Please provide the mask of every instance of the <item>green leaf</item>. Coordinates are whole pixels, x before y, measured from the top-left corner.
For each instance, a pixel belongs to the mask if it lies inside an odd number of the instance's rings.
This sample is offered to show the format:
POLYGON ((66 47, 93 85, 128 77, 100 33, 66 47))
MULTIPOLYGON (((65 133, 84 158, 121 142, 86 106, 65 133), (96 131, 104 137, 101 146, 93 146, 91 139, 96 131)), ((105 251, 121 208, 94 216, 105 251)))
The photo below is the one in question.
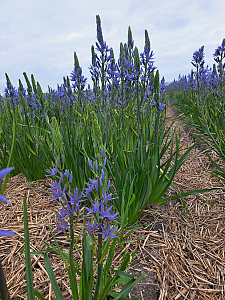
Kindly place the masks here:
MULTIPOLYGON (((67 261, 65 259, 64 254, 62 250, 60 248, 53 232, 49 224, 47 224, 52 236, 57 247, 57 248, 50 246, 59 254, 60 254, 61 257, 66 266, 67 268, 68 266, 67 261)), ((47 244, 49 245, 48 242, 47 244)))
MULTIPOLYGON (((64 255, 62 256, 61 256, 66 266, 68 266, 67 262, 69 262, 69 254, 63 251, 62 251, 55 247, 43 240, 42 241, 43 243, 50 247, 57 253, 61 255, 62 254, 64 255), (65 260, 66 257, 67 263, 65 260)), ((81 274, 79 270, 81 270, 80 266, 78 264, 74 259, 73 262, 76 266, 76 273, 80 276, 81 274)), ((48 251, 48 252, 52 252, 50 251, 52 250, 48 251)))
MULTIPOLYGON (((123 297, 123 296, 118 300, 134 300, 143 299, 143 297, 139 297, 131 298, 123 297)), ((113 297, 114 300, 115 298, 118 294, 118 292, 111 291, 110 293, 109 291, 109 295, 113 297)))
MULTIPOLYGON (((99 298, 99 300, 104 300, 106 295, 110 294, 110 290, 114 287, 116 281, 119 277, 119 275, 115 273, 115 275, 111 278, 110 276, 105 284, 103 289, 99 298)), ((118 271, 124 271, 127 266, 131 261, 136 253, 136 249, 132 254, 132 255, 128 253, 123 255, 123 257, 121 265, 118 271)), ((114 272, 116 271, 115 269, 114 272)))
POLYGON ((81 299, 90 300, 92 299, 92 295, 93 275, 93 264, 92 251, 90 245, 90 240, 89 242, 90 237, 88 236, 84 236, 82 243, 83 243, 83 252, 82 271, 80 281, 80 297, 81 299))
POLYGON ((120 277, 125 278, 132 278, 133 279, 134 278, 133 275, 129 274, 129 273, 118 270, 115 270, 115 273, 119 275, 120 277))
POLYGON ((224 189, 225 187, 213 187, 215 188, 211 188, 199 190, 198 189, 189 191, 183 193, 177 194, 179 195, 169 196, 164 198, 159 201, 158 202, 159 205, 164 203, 170 200, 174 200, 180 198, 182 195, 182 197, 195 194, 199 194, 207 192, 214 190, 220 189, 224 189))
POLYGON ((30 254, 30 248, 29 235, 28 222, 27 211, 26 198, 24 198, 23 201, 23 209, 24 225, 24 229, 25 247, 25 257, 26 273, 27 291, 27 295, 28 299, 33 300, 35 300, 33 284, 32 272, 30 254))
POLYGON ((105 263, 103 270, 103 276, 104 284, 105 284, 109 271, 112 266, 112 262, 114 254, 114 250, 116 241, 116 239, 113 239, 112 243, 110 247, 108 256, 105 263))
POLYGON ((56 296, 57 300, 65 300, 60 290, 57 282, 52 268, 51 265, 50 261, 47 254, 45 252, 44 257, 44 261, 45 267, 51 282, 52 286, 53 289, 56 296))
POLYGON ((26 142, 17 134, 17 135, 22 142, 22 143, 26 145, 26 146, 33 155, 36 156, 36 154, 26 142))
POLYGON ((114 300, 116 300, 120 299, 121 296, 127 296, 128 294, 131 290, 134 285, 141 279, 146 275, 143 275, 135 279, 134 278, 129 281, 122 289, 121 291, 114 300))
POLYGON ((103 260, 106 254, 107 254, 111 239, 110 238, 108 239, 107 240, 103 248, 102 252, 102 256, 100 260, 99 261, 100 264, 103 260))
POLYGON ((20 127, 24 132, 30 141, 33 143, 33 141, 31 137, 26 130, 21 127, 25 125, 19 124, 17 125, 20 125, 20 127))
POLYGON ((42 296, 40 292, 35 289, 34 288, 34 292, 37 297, 41 300, 46 300, 46 298, 42 296))

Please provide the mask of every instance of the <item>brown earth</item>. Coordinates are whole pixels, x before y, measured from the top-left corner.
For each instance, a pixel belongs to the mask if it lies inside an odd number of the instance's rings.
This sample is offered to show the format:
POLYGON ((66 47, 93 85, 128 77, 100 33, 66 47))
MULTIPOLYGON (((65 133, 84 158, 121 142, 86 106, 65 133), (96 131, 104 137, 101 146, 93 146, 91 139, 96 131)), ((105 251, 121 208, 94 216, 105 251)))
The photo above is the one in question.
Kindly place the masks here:
MULTIPOLYGON (((160 206, 154 204, 144 211, 137 227, 130 238, 134 241, 127 242, 124 250, 118 254, 114 261, 115 266, 119 265, 125 250, 137 250, 134 262, 129 272, 136 276, 147 275, 131 290, 131 296, 152 300, 210 299, 224 299, 225 287, 224 277, 225 261, 225 211, 224 190, 219 189, 202 194, 184 197, 190 216, 182 208, 181 200, 172 201, 160 206)), ((50 182, 50 178, 31 183, 26 180, 23 175, 20 174, 9 179, 5 195, 11 202, 11 206, 5 204, 1 206, 0 227, 18 233, 16 238, 1 237, 0 244, 0 257, 4 270, 11 299, 26 299, 25 266, 24 255, 21 255, 24 245, 23 222, 22 203, 23 197, 27 198, 30 241, 31 252, 48 247, 41 242, 41 238, 54 245, 47 223, 53 228, 55 219, 54 212, 57 208, 57 201, 49 201, 52 197, 51 193, 46 187, 50 182)), ((199 147, 197 146, 191 151, 195 155, 184 164, 175 176, 174 183, 180 192, 191 190, 223 186, 219 180, 207 172, 212 166, 204 151, 199 153, 199 147)), ((44 267, 43 257, 39 255, 32 255, 32 263, 34 286, 48 299, 54 299, 54 293, 44 267)), ((72 299, 67 273, 64 264, 55 252, 49 255, 57 281, 65 299, 72 299)), ((182 130, 181 135, 181 141, 182 149, 181 154, 193 144, 193 139, 187 130, 182 130)), ((68 251, 68 242, 64 235, 57 233, 56 238, 62 250, 68 251)), ((169 122, 176 116, 170 107, 166 112, 169 122)), ((177 119, 172 126, 178 130, 183 124, 177 119)), ((171 187, 166 195, 176 195, 175 189, 171 187)), ((75 251, 74 256, 77 261, 81 260, 79 251, 75 251)), ((207 150, 210 155, 215 158, 215 152, 207 150)), ((79 224, 76 233, 78 234, 81 224, 79 224)), ((200 148, 204 147, 203 143, 200 148)))

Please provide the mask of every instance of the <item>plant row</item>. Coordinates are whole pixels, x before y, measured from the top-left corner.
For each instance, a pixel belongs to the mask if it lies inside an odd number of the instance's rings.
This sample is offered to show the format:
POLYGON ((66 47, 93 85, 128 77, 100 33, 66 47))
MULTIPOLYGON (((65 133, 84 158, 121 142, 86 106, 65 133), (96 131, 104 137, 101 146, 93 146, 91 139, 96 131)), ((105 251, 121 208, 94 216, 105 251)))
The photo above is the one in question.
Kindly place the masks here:
MULTIPOLYGON (((213 54, 215 62, 212 68, 205 67, 204 54, 204 45, 199 50, 194 52, 193 55, 192 64, 194 67, 190 74, 183 76, 179 76, 178 80, 171 83, 167 90, 172 103, 185 117, 185 123, 196 129, 196 135, 202 139, 207 145, 215 151, 219 159, 225 162, 225 116, 224 112, 225 98, 225 46, 225 39, 223 39, 221 45, 216 48, 214 54, 213 54)), ((225 181, 225 171, 217 161, 208 155, 215 169, 212 173, 223 181, 225 181)))

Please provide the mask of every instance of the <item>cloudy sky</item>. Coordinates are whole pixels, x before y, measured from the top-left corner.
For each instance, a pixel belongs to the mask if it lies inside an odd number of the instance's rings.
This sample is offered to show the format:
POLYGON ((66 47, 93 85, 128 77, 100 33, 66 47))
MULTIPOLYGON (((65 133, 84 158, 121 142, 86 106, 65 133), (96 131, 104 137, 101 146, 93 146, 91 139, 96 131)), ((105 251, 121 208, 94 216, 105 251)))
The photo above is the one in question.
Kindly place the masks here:
POLYGON ((131 26, 134 41, 140 52, 144 49, 144 30, 148 30, 152 48, 155 58, 155 64, 159 70, 162 78, 163 75, 168 83, 180 75, 188 74, 192 68, 191 61, 193 52, 203 45, 205 46, 205 62, 211 67, 213 63, 213 54, 217 46, 221 44, 222 40, 225 36, 225 0, 175 0, 171 1, 165 0, 115 0, 111 1, 93 0, 0 0, 0 9, 1 13, 0 24, 0 91, 2 95, 5 87, 5 73, 7 73, 13 85, 18 87, 18 78, 24 83, 23 71, 30 77, 33 73, 35 78, 41 85, 43 91, 47 91, 48 85, 53 88, 62 83, 63 76, 69 75, 73 67, 73 52, 76 51, 81 66, 86 77, 90 78, 88 68, 91 62, 91 45, 95 44, 96 38, 96 14, 100 15, 101 19, 104 39, 109 46, 113 47, 116 59, 118 58, 119 46, 120 42, 127 42, 127 36, 128 26, 131 26))

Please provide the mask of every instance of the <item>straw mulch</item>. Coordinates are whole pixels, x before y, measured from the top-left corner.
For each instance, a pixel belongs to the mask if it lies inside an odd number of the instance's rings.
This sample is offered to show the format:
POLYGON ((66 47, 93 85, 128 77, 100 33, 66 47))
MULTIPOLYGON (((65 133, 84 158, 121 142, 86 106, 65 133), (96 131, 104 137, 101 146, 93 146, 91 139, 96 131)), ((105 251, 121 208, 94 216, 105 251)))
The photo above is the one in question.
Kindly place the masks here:
MULTIPOLYGON (((146 299, 173 299, 177 300, 186 299, 192 300, 199 299, 224 299, 225 289, 224 275, 225 263, 225 209, 224 190, 216 190, 204 194, 185 197, 186 203, 190 216, 182 208, 181 201, 172 201, 161 206, 154 204, 144 211, 139 221, 139 225, 134 231, 131 237, 132 241, 128 242, 122 252, 119 251, 114 260, 114 265, 118 266, 126 249, 131 250, 138 249, 130 273, 136 275, 147 274, 133 289, 130 296, 142 296, 146 299)), ((0 257, 6 276, 7 283, 11 299, 26 299, 25 265, 23 251, 24 243, 22 202, 24 196, 27 200, 31 252, 49 248, 41 241, 42 239, 55 246, 47 224, 54 230, 55 212, 58 208, 56 201, 49 201, 53 196, 46 186, 51 182, 49 178, 32 183, 29 182, 20 174, 9 179, 5 195, 12 203, 12 206, 6 205, 1 205, 0 228, 11 230, 17 234, 16 238, 0 237, 0 257)), ((207 172, 212 167, 204 151, 198 154, 199 148, 195 147, 192 153, 197 153, 181 167, 175 178, 174 182, 180 192, 196 189, 223 186, 220 181, 207 172)), ((46 272, 42 255, 32 255, 33 280, 35 288, 43 294, 46 299, 54 299, 54 293, 46 272)), ((65 299, 72 299, 67 272, 63 263, 58 254, 52 252, 49 256, 58 283, 65 299)), ((182 131, 181 137, 182 153, 193 144, 193 140, 187 131, 182 131)), ((63 234, 56 233, 57 240, 62 250, 68 252, 69 243, 63 234)), ((74 257, 79 264, 81 260, 79 251, 74 251, 74 257)), ((175 116, 170 108, 167 113, 168 117, 175 116)), ((182 124, 177 120, 173 126, 177 128, 182 124)), ((167 194, 174 195, 174 191, 172 187, 167 194)), ((76 231, 77 235, 81 227, 80 223, 76 231)), ((211 150, 210 154, 216 156, 211 150)))

